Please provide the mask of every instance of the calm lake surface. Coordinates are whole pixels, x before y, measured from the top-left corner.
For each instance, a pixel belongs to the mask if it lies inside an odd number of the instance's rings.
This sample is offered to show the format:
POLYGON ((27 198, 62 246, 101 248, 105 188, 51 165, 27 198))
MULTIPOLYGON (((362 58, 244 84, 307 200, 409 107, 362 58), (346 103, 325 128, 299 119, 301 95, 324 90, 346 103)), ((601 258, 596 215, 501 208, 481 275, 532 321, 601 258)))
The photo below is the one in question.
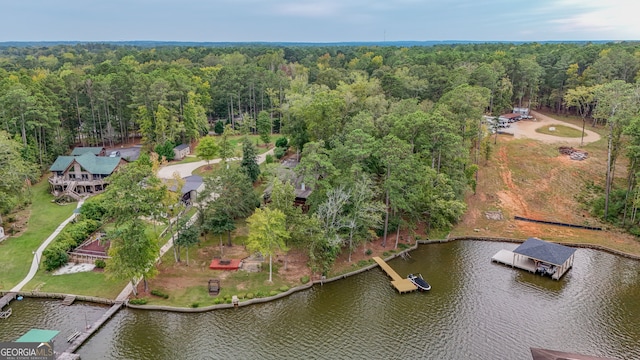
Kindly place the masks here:
MULTIPOLYGON (((399 274, 422 273, 432 286, 431 292, 399 295, 391 287, 388 277, 378 268, 344 280, 316 287, 275 302, 237 309, 194 314, 122 310, 79 350, 82 359, 345 359, 492 359, 531 359, 529 347, 537 347, 624 359, 640 359, 640 263, 598 251, 578 249, 573 268, 559 282, 490 262, 491 256, 501 249, 514 249, 518 244, 464 241, 450 243, 426 245, 413 252, 409 261, 397 259, 389 263, 399 274)), ((11 318, 0 322, 0 341, 13 340, 32 327, 62 330, 56 349, 63 348, 66 336, 101 314, 106 308, 81 303, 70 307, 60 305, 60 301, 27 300, 11 303, 14 313, 11 318)))

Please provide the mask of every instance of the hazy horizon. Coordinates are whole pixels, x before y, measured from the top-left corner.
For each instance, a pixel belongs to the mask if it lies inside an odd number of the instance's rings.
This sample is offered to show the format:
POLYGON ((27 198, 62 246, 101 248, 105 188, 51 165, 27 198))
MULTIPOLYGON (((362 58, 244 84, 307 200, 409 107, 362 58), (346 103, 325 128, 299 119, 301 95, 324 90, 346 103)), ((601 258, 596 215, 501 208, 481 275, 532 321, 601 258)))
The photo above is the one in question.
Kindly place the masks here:
POLYGON ((541 0, 534 2, 519 0, 493 0, 482 2, 470 0, 367 0, 313 0, 302 3, 291 0, 186 0, 180 1, 158 0, 115 0, 108 2, 65 0, 54 2, 43 0, 3 4, 3 20, 0 24, 0 42, 115 42, 128 41, 261 43, 268 42, 306 43, 458 41, 463 42, 495 42, 612 41, 637 40, 640 33, 640 22, 636 22, 634 9, 636 4, 631 0, 541 0))

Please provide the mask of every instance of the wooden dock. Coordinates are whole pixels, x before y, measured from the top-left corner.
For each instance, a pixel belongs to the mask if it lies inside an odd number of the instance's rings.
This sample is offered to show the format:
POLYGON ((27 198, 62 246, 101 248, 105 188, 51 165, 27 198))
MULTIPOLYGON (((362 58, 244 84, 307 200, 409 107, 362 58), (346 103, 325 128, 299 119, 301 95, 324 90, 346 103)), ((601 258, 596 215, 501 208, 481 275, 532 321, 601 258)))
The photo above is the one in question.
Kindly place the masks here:
POLYGON ((75 301, 76 297, 77 296, 71 295, 67 295, 64 299, 62 303, 63 305, 70 306, 75 301))
POLYGON ((0 311, 6 306, 13 300, 16 298, 17 294, 14 292, 8 292, 10 293, 6 293, 1 299, 0 297, 0 311))
POLYGON ((513 252, 508 250, 502 249, 491 258, 492 262, 495 262, 525 270, 534 273, 536 272, 535 264, 532 260, 518 256, 513 252))
POLYGON ((105 323, 119 310, 123 307, 123 302, 117 301, 112 307, 89 327, 85 329, 79 335, 73 334, 73 339, 69 338, 71 342, 69 346, 57 359, 73 359, 76 354, 72 354, 86 341, 105 323))
POLYGON ((374 260, 387 274, 392 279, 391 284, 399 293, 403 293, 410 292, 417 290, 417 288, 409 279, 403 278, 399 275, 383 260, 379 257, 373 257, 374 260))

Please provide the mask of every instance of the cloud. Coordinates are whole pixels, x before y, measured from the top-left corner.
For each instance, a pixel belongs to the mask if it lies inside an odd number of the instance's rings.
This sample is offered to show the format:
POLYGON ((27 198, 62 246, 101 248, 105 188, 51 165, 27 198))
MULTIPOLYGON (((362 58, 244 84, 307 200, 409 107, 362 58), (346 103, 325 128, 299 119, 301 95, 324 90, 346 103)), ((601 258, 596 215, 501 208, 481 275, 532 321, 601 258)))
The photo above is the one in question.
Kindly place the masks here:
POLYGON ((343 9, 342 5, 336 2, 326 1, 314 1, 316 2, 296 3, 288 3, 277 5, 274 11, 278 14, 289 16, 319 18, 334 16, 340 15, 343 9))
POLYGON ((557 0, 552 8, 555 13, 563 14, 549 21, 558 31, 563 32, 578 33, 597 34, 603 39, 638 39, 640 36, 640 22, 637 21, 637 0, 557 0))

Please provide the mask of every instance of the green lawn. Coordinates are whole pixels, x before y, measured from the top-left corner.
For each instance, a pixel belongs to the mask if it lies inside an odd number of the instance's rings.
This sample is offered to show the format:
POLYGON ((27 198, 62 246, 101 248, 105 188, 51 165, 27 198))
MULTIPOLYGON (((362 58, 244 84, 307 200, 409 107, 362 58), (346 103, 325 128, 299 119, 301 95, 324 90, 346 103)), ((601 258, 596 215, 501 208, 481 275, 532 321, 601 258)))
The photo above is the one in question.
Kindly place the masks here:
MULTIPOLYGON (((62 293, 92 296, 114 299, 123 289, 127 285, 127 280, 112 280, 107 278, 103 272, 85 272, 61 275, 52 275, 41 268, 36 275, 23 289, 31 292, 31 290, 45 292, 62 293)), ((162 231, 167 226, 164 224, 155 226, 150 223, 145 223, 146 228, 145 232, 150 236, 154 236, 162 231)), ((165 237, 160 240, 160 246, 164 245, 170 236, 168 233, 165 237)), ((103 230, 113 229, 113 222, 103 226, 103 230)))
POLYGON ((34 278, 24 288, 25 292, 33 290, 43 292, 62 293, 100 297, 111 299, 115 299, 119 293, 123 290, 128 281, 118 280, 110 280, 101 272, 84 272, 71 274, 57 275, 52 275, 40 269, 34 278))
POLYGON ((170 165, 183 164, 184 164, 201 161, 201 159, 194 155, 190 155, 186 157, 179 161, 170 163, 170 165))
POLYGON ((32 252, 36 250, 45 239, 67 218, 73 213, 77 203, 62 206, 51 202, 53 197, 48 191, 50 187, 46 178, 31 188, 32 194, 31 214, 27 226, 27 230, 20 236, 16 238, 10 238, 0 243, 0 289, 9 290, 23 279, 28 273, 33 257, 32 252))
POLYGON ((536 129, 536 132, 560 137, 577 138, 582 137, 582 131, 574 128, 558 124, 553 124, 541 127, 536 129), (555 130, 551 132, 550 128, 555 128, 555 130))

